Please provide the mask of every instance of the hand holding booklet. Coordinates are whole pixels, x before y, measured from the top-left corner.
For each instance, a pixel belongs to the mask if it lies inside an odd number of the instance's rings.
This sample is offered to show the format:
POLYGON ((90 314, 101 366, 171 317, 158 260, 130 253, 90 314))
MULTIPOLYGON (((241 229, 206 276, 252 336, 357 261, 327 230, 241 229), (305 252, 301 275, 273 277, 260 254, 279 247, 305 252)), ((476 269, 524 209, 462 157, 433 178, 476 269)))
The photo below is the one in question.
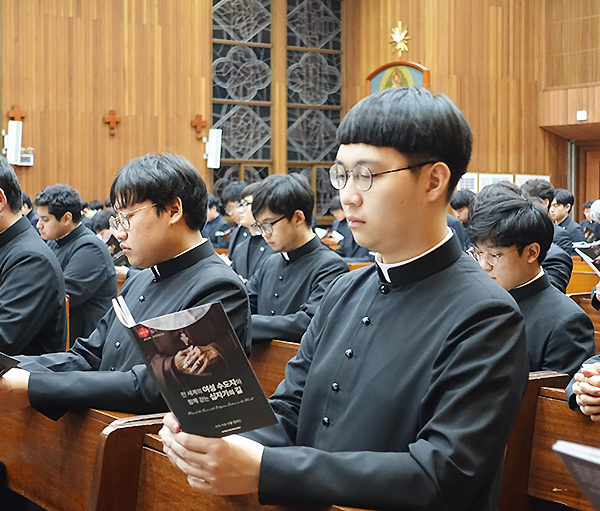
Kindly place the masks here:
POLYGON ((1 376, 13 367, 17 367, 19 365, 19 361, 7 355, 0 353, 0 376, 1 376))
POLYGON ((142 321, 138 324, 134 319, 122 296, 113 300, 113 306, 117 317, 130 333, 131 337, 152 373, 167 404, 176 417, 185 432, 210 437, 220 437, 230 434, 248 431, 276 423, 276 419, 224 310, 221 303, 212 303, 142 321))

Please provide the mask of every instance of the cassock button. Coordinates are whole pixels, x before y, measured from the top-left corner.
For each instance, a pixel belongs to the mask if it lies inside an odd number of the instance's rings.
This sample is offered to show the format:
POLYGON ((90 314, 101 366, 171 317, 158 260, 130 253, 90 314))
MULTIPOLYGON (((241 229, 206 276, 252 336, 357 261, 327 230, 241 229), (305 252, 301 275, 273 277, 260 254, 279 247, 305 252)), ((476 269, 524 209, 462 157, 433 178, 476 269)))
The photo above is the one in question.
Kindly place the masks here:
POLYGON ((351 349, 347 349, 345 352, 345 356, 348 358, 352 358, 353 356, 353 350, 351 349))
POLYGON ((331 389, 335 392, 339 391, 339 384, 337 382, 333 382, 331 386, 331 389))
POLYGON ((111 371, 115 371, 115 367, 114 366, 110 368, 111 371))
POLYGON ((277 278, 281 281, 283 280, 283 276, 281 275, 277 278))
POLYGON ((380 290, 382 294, 387 294, 389 292, 389 288, 385 285, 381 285, 380 290))
POLYGON ((139 297, 139 301, 141 302, 145 301, 145 297, 143 295, 139 297))
POLYGON ((120 347, 121 343, 118 341, 116 342, 115 343, 115 347, 118 349, 120 347))
POLYGON ((322 420, 322 424, 325 426, 329 426, 330 424, 331 423, 329 418, 327 417, 323 417, 322 420))
POLYGON ((274 293, 274 297, 277 298, 279 297, 279 294, 278 293, 274 293))
POLYGON ((275 315, 275 311, 273 310, 270 311, 271 315, 275 315))
POLYGON ((260 247, 259 250, 259 251, 264 252, 264 247, 260 247))
POLYGON ((371 320, 368 316, 364 316, 361 321, 365 326, 369 326, 371 324, 371 320))

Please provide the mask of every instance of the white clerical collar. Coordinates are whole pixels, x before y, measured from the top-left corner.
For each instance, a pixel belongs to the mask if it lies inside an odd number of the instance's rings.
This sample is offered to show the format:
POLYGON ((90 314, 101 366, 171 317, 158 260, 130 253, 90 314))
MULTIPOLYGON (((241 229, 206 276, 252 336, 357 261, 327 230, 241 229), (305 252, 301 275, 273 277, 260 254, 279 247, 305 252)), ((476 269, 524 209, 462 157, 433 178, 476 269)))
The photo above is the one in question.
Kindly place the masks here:
POLYGON ((449 241, 453 237, 454 231, 448 226, 448 232, 444 239, 433 247, 418 255, 414 257, 407 260, 396 263, 386 264, 381 261, 381 256, 378 252, 375 257, 375 261, 385 277, 386 281, 391 282, 391 280, 388 273, 389 269, 405 265, 415 261, 421 258, 434 251, 449 241))
POLYGON ((541 278, 544 274, 545 273, 543 268, 541 266, 540 268, 540 272, 532 279, 525 283, 515 287, 515 288, 512 289, 518 289, 526 286, 541 278))

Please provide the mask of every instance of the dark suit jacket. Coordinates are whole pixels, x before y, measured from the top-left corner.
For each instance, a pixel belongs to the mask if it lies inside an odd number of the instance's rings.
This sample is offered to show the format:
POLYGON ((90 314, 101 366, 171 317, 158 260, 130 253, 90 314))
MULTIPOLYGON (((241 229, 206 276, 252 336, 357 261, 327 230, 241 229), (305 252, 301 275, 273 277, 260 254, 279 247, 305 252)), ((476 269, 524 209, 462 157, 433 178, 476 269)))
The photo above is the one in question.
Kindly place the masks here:
POLYGON ((215 248, 228 248, 228 243, 223 236, 216 236, 217 231, 224 232, 230 229, 232 226, 219 214, 216 218, 209 222, 207 222, 205 226, 202 230, 202 236, 209 239, 215 248))
POLYGON ((577 255, 572 246, 572 241, 570 236, 566 230, 560 227, 557 224, 553 224, 554 232, 553 238, 553 242, 565 251, 571 256, 577 255))
POLYGON ((583 228, 577 223, 568 215, 558 226, 566 230, 570 237, 573 242, 585 241, 585 234, 583 228))
POLYGON ((551 283, 564 294, 570 279, 573 267, 573 261, 570 255, 554 243, 552 243, 542 263, 541 264, 546 272, 551 283))

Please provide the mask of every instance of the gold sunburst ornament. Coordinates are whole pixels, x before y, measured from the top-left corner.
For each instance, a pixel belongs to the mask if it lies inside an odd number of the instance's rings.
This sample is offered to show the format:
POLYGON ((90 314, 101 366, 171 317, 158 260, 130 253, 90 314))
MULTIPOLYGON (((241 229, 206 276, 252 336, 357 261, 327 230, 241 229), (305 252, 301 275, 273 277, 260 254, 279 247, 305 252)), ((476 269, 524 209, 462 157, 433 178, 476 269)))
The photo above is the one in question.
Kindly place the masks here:
POLYGON ((398 26, 393 27, 391 33, 391 44, 394 45, 393 52, 397 52, 399 58, 401 57, 403 52, 407 52, 408 48, 407 41, 411 39, 408 35, 408 28, 404 28, 400 20, 397 25, 398 26))

